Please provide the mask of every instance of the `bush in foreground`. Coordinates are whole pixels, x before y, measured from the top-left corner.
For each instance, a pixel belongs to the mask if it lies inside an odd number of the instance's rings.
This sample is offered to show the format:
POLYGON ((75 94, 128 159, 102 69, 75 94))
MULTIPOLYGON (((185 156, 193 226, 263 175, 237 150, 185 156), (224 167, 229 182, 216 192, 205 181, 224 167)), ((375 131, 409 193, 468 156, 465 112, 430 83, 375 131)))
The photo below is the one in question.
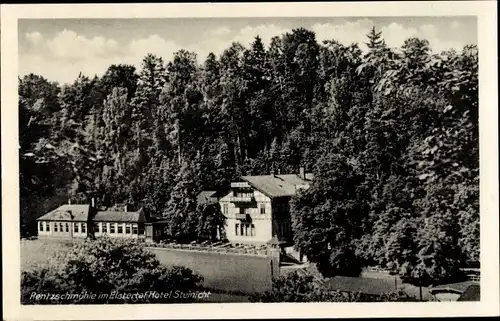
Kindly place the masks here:
POLYGON ((273 282, 272 290, 261 293, 253 294, 250 298, 250 302, 386 302, 409 301, 415 301, 403 293, 393 292, 383 294, 379 296, 371 296, 360 293, 346 293, 338 291, 333 291, 322 285, 315 282, 313 276, 300 274, 296 272, 277 278, 273 282))
POLYGON ((53 261, 60 262, 37 267, 29 271, 23 271, 21 281, 21 304, 94 304, 117 303, 156 303, 193 302, 195 298, 180 298, 180 294, 193 294, 200 290, 204 278, 183 267, 167 267, 163 265, 156 259, 155 255, 149 252, 133 241, 121 240, 112 240, 105 238, 97 240, 88 240, 75 244, 71 251, 63 254, 65 258, 53 261))

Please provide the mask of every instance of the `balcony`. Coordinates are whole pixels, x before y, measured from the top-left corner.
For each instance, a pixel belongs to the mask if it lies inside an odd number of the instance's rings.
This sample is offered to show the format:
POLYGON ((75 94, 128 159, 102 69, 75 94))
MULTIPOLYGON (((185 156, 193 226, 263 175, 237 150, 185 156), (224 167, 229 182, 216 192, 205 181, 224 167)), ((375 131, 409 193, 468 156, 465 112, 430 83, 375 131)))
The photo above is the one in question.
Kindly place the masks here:
POLYGON ((234 203, 249 203, 254 201, 254 197, 252 196, 230 196, 232 197, 228 197, 228 201, 234 203))
POLYGON ((250 214, 235 214, 235 219, 243 220, 247 221, 251 220, 251 218, 250 214))

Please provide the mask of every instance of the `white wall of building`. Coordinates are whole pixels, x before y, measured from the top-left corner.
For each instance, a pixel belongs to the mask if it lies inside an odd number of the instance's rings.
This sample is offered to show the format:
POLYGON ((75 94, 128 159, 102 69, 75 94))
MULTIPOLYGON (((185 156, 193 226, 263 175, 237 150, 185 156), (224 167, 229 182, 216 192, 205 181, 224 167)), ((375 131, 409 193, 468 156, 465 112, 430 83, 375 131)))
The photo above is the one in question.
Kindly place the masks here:
POLYGON ((136 223, 99 222, 98 222, 94 222, 96 228, 93 234, 97 237, 105 235, 112 238, 114 237, 127 238, 139 238, 139 233, 138 224, 136 223))
POLYGON ((85 222, 70 222, 48 221, 38 221, 38 235, 44 237, 87 237, 88 227, 85 222))
MULTIPOLYGON (((89 226, 84 222, 66 222, 44 221, 38 221, 38 235, 42 237, 79 237, 83 238, 87 236, 89 226)), ((110 237, 131 238, 139 238, 139 229, 137 223, 99 222, 94 222, 95 226, 94 234, 96 237, 106 235, 110 237)))
POLYGON ((241 202, 236 204, 229 199, 234 196, 233 190, 219 201, 223 215, 226 217, 226 225, 225 227, 227 239, 231 242, 248 243, 264 243, 268 241, 272 238, 272 211, 271 198, 256 190, 253 190, 253 197, 254 201, 250 203, 241 202), (236 216, 244 214, 248 215, 251 220, 240 219, 236 216), (244 208, 240 213, 240 207, 244 208), (243 231, 240 229, 243 224, 243 231))

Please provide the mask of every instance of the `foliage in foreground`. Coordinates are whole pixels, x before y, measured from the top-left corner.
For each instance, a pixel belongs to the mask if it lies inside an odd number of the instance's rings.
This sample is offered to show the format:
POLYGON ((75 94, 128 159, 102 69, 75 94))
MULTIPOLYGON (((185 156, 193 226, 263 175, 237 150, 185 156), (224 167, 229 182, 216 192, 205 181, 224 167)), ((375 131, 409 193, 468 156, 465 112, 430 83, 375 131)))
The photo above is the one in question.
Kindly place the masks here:
POLYGON ((372 296, 361 293, 355 293, 335 291, 328 289, 326 285, 320 284, 314 281, 314 277, 310 275, 304 275, 296 272, 291 273, 280 277, 274 280, 272 290, 261 293, 253 294, 250 298, 250 302, 391 302, 414 301, 414 299, 407 296, 406 294, 397 292, 384 293, 379 296, 372 296))
POLYGON ((106 238, 95 240, 87 240, 75 244, 70 253, 64 253, 65 257, 57 261, 62 263, 35 268, 22 272, 21 285, 21 304, 94 304, 117 303, 143 303, 192 302, 192 298, 177 298, 173 295, 165 298, 159 298, 152 296, 132 297, 136 294, 159 293, 192 293, 201 289, 203 278, 184 267, 167 267, 162 265, 155 256, 133 241, 121 240, 111 240, 106 238), (112 292, 123 294, 129 294, 130 298, 106 297, 99 296, 103 294, 111 295, 112 292), (51 295, 48 299, 37 300, 34 294, 51 295), (75 295, 87 293, 79 297, 71 298, 62 296, 69 294, 75 295), (93 299, 89 294, 96 294, 93 299))

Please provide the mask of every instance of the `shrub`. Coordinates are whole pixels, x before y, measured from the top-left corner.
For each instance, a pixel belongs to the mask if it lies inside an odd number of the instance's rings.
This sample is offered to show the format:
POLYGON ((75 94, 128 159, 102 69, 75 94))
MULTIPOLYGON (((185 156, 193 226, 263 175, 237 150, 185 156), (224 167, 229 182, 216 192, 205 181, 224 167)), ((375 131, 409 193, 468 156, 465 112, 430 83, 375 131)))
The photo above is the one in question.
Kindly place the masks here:
POLYGON ((362 293, 350 293, 330 290, 324 285, 316 283, 313 276, 300 274, 295 271, 286 275, 273 280, 272 290, 261 293, 255 293, 248 299, 252 302, 385 302, 408 301, 416 301, 402 292, 396 292, 386 293, 376 296, 366 295, 362 293))
POLYGON ((192 299, 179 299, 172 295, 159 298, 150 294, 173 293, 177 291, 187 293, 201 289, 203 278, 189 269, 177 266, 167 267, 161 264, 154 255, 143 248, 137 242, 125 240, 111 240, 107 238, 95 240, 87 240, 74 246, 61 263, 40 267, 22 273, 21 286, 21 304, 76 304, 129 303, 149 303, 192 302, 192 299), (64 299, 63 295, 68 293, 73 295, 85 293, 89 295, 64 299), (37 299, 34 294, 53 294, 48 298, 37 299), (130 297, 107 296, 113 292, 128 295, 130 297))

